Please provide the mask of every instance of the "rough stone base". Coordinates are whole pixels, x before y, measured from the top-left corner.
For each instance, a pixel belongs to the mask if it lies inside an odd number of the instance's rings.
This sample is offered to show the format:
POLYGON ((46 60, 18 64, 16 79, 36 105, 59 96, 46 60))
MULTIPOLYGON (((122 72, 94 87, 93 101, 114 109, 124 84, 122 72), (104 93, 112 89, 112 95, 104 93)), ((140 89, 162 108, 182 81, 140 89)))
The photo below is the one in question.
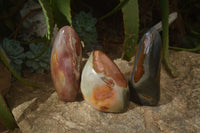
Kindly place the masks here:
MULTIPOLYGON (((10 92, 7 96, 7 99, 17 122, 22 133, 105 133, 170 133, 195 133, 200 132, 200 55, 187 52, 177 52, 171 51, 170 55, 172 63, 175 67, 179 74, 179 78, 171 78, 162 66, 161 73, 161 98, 158 106, 153 107, 143 106, 139 106, 132 102, 131 101, 126 112, 120 113, 103 113, 94 109, 83 100, 80 94, 75 102, 70 102, 66 103, 59 100, 53 86, 50 74, 37 75, 39 74, 26 75, 27 79, 37 84, 41 87, 36 89, 22 85, 18 80, 13 84, 10 92)), ((118 59, 114 61, 120 68, 126 79, 130 79, 130 75, 133 66, 133 62, 129 62, 118 59)))

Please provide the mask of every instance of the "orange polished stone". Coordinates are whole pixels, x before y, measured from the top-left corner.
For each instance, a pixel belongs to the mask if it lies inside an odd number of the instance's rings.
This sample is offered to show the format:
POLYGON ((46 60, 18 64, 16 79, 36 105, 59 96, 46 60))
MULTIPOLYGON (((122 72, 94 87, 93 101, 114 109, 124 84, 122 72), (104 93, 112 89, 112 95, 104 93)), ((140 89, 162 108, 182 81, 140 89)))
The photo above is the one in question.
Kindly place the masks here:
POLYGON ((92 53, 89 58, 83 70, 81 80, 81 91, 85 100, 90 104, 96 109, 103 112, 121 112, 127 107, 129 98, 129 90, 128 85, 123 75, 120 71, 118 67, 102 52, 98 50, 92 53))
POLYGON ((68 26, 64 26, 64 27, 60 29, 58 33, 54 42, 51 58, 51 73, 55 88, 60 99, 64 101, 74 101, 76 97, 79 90, 81 66, 81 62, 82 52, 80 40, 77 33, 76 32, 72 27, 68 26))
POLYGON ((143 64, 144 64, 145 57, 144 50, 144 40, 142 46, 142 51, 141 52, 137 63, 134 77, 134 81, 137 83, 143 75, 145 71, 144 68, 143 64))
POLYGON ((94 67, 93 65, 94 70, 98 73, 103 73, 108 76, 112 78, 117 84, 117 85, 122 86, 127 86, 127 83, 119 69, 104 53, 98 50, 97 50, 93 52, 93 63, 94 67))

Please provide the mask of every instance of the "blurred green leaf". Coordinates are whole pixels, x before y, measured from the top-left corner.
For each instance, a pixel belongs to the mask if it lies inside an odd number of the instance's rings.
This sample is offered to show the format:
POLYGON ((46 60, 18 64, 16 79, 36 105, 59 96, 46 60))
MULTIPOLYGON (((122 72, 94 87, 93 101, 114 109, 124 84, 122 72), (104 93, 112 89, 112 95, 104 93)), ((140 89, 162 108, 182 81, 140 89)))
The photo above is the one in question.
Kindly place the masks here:
POLYGON ((66 18, 71 26, 72 26, 71 14, 70 1, 71 0, 55 0, 57 8, 66 18))
POLYGON ((2 95, 0 93, 0 123, 1 121, 3 125, 7 127, 6 128, 10 130, 14 130, 17 126, 17 125, 9 109, 8 108, 2 95))
POLYGON ((50 40, 52 36, 54 25, 54 21, 53 17, 52 8, 50 4, 50 0, 38 0, 41 6, 46 20, 47 30, 47 39, 50 40))
MULTIPOLYGON (((138 0, 129 0, 127 4, 122 8, 124 23, 125 34, 125 38, 123 46, 123 50, 122 59, 128 60, 129 61, 133 55, 133 52, 136 44, 137 44, 139 28, 139 13, 138 4, 138 0)), ((124 0, 120 0, 122 1, 124 0)))

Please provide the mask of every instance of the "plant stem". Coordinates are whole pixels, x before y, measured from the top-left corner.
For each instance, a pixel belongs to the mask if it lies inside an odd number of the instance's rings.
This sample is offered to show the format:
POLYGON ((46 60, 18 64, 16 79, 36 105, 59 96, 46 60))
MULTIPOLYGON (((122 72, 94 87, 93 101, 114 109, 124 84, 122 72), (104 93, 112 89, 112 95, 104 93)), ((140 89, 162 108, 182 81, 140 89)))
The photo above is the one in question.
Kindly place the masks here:
POLYGON ((23 41, 25 42, 20 41, 20 44, 25 45, 29 45, 31 43, 40 43, 41 42, 46 43, 46 38, 44 36, 43 38, 35 40, 33 40, 29 42, 27 41, 28 42, 23 41))
POLYGON ((112 15, 113 14, 117 11, 121 9, 129 0, 123 0, 123 1, 119 3, 116 7, 109 12, 105 14, 105 15, 99 18, 99 20, 102 20, 112 15))
POLYGON ((3 53, 2 52, 1 48, 0 51, 0 57, 1 59, 5 65, 13 75, 16 79, 20 81, 26 85, 30 86, 31 87, 38 88, 38 86, 34 84, 30 83, 29 82, 25 80, 14 71, 6 59, 3 53))
POLYGON ((185 48, 175 47, 170 46, 169 48, 175 50, 182 51, 195 52, 200 50, 200 46, 199 46, 195 48, 189 49, 185 48))
POLYGON ((174 77, 177 77, 178 75, 178 74, 175 70, 171 64, 169 57, 169 33, 168 18, 169 11, 168 4, 168 0, 160 0, 161 10, 162 14, 162 18, 163 34, 162 32, 163 36, 163 60, 165 67, 170 74, 174 77))
POLYGON ((49 43, 50 41, 47 40, 44 48, 38 55, 32 58, 30 58, 28 59, 32 60, 36 59, 43 55, 46 50, 48 49, 49 43))
POLYGON ((22 18, 15 31, 14 38, 14 40, 16 40, 18 32, 22 24, 27 17, 33 13, 33 12, 42 10, 42 8, 37 8, 32 10, 22 18))

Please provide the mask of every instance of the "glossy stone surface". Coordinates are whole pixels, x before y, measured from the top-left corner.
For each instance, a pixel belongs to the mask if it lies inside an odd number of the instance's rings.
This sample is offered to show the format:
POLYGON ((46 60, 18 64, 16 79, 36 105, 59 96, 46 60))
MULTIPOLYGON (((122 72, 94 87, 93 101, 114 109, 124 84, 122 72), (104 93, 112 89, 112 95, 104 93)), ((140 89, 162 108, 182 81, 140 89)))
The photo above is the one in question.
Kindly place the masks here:
POLYGON ((120 112, 124 110, 128 103, 129 97, 129 90, 128 85, 122 74, 118 68, 103 52, 99 51, 96 51, 92 52, 83 70, 81 80, 81 91, 85 100, 90 104, 96 109, 100 111, 107 112, 120 112))
POLYGON ((66 27, 61 28, 57 35, 55 40, 54 43, 51 58, 51 72, 54 85, 58 95, 61 100, 66 101, 74 101, 77 95, 78 90, 79 92, 80 80, 81 62, 82 56, 82 52, 80 40, 78 36, 78 35, 73 28, 69 26, 64 26, 66 27))
POLYGON ((132 75, 131 79, 131 83, 133 88, 132 92, 137 94, 136 95, 136 102, 143 105, 155 105, 158 103, 160 95, 160 74, 161 54, 161 39, 159 34, 156 30, 152 29, 150 29, 147 33, 146 32, 140 42, 135 61, 132 75))

